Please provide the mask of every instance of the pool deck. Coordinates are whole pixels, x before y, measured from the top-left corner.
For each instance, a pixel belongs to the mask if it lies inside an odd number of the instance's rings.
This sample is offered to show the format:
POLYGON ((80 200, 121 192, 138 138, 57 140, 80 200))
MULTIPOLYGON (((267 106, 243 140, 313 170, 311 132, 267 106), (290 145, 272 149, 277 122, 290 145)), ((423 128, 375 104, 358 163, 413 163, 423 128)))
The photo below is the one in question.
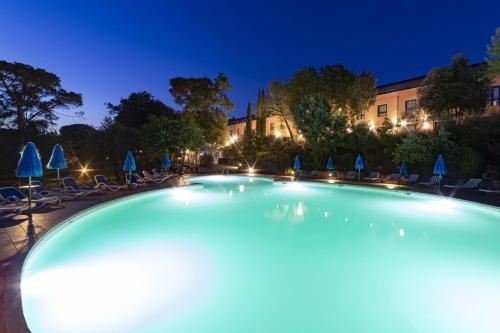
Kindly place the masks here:
MULTIPOLYGON (((25 257, 31 247, 41 236, 55 225, 81 211, 102 203, 119 198, 142 192, 171 187, 166 183, 133 190, 123 190, 115 192, 105 191, 99 195, 89 196, 78 200, 62 202, 61 207, 49 208, 33 214, 31 220, 25 215, 18 216, 12 221, 0 221, 0 333, 22 333, 29 332, 24 320, 21 308, 19 282, 22 265, 25 257)), ((500 195, 480 193, 476 191, 458 191, 454 192, 446 191, 442 195, 500 207, 500 195)), ((435 189, 431 189, 424 187, 407 187, 395 185, 394 190, 411 191, 438 194, 435 189)), ((366 185, 384 188, 388 188, 388 184, 375 183, 369 184, 363 183, 335 181, 336 183, 362 186, 366 185)), ((277 180, 290 180, 289 177, 278 177, 277 180)), ((311 179, 311 181, 328 182, 325 180, 317 180, 311 179)))

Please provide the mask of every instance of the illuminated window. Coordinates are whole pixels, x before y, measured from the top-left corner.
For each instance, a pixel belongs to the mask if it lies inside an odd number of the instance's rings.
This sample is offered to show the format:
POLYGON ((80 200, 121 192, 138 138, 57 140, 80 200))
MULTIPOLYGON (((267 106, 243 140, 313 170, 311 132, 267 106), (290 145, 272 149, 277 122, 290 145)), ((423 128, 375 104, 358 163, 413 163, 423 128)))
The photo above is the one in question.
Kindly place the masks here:
POLYGON ((417 107, 417 103, 415 99, 411 100, 409 100, 405 101, 405 115, 408 116, 412 114, 416 111, 417 107))
POLYGON ((359 119, 365 119, 365 110, 363 110, 359 113, 360 114, 356 116, 358 120, 359 119))
POLYGON ((490 105, 495 106, 500 105, 500 86, 495 86, 491 88, 489 103, 490 105))
POLYGON ((275 128, 274 123, 270 123, 270 131, 273 132, 275 128))
POLYGON ((282 122, 280 125, 280 129, 283 130, 285 129, 285 126, 282 122))
POLYGON ((381 104, 383 105, 378 105, 377 109, 377 113, 378 117, 386 117, 387 115, 387 104, 381 104))

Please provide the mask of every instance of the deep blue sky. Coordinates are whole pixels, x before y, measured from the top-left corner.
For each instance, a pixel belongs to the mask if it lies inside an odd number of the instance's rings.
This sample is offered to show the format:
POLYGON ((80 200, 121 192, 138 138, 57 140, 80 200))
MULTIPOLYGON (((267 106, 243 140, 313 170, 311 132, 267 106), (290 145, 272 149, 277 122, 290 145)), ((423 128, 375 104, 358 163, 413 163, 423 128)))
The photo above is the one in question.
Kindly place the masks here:
POLYGON ((85 119, 62 118, 59 123, 84 122, 97 125, 106 114, 105 102, 115 103, 132 92, 146 90, 170 105, 175 106, 168 92, 168 79, 177 76, 214 76, 219 72, 225 73, 234 87, 230 94, 237 107, 228 117, 243 115, 247 101, 254 101, 259 89, 272 79, 286 80, 292 72, 303 66, 341 63, 357 71, 365 69, 374 73, 381 84, 424 74, 432 67, 447 64, 454 54, 465 53, 472 62, 484 61, 486 47, 496 26, 500 26, 500 1, 429 1, 244 1, 44 1, 0 0, 2 19, 0 31, 0 59, 22 62, 59 74, 63 87, 83 94, 85 119))

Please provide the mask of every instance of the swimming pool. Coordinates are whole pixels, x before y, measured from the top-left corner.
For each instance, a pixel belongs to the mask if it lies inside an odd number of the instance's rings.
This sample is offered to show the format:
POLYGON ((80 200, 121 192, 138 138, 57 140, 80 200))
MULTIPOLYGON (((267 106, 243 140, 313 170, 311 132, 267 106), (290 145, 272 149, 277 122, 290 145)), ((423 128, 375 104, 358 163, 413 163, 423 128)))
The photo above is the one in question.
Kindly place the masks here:
POLYGON ((293 183, 273 182, 265 178, 230 176, 192 177, 198 185, 149 192, 114 201, 78 214, 47 233, 30 252, 23 267, 21 285, 23 312, 31 332, 173 332, 177 333, 206 332, 278 333, 325 332, 500 332, 500 212, 497 208, 429 195, 346 185, 297 182, 293 183))

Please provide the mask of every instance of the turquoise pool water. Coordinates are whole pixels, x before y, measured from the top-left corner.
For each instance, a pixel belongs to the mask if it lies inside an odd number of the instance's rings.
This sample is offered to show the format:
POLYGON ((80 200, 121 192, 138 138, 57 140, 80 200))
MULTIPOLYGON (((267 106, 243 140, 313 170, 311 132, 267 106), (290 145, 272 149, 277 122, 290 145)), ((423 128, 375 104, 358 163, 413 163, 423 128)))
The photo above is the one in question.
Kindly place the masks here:
POLYGON ((216 333, 411 332, 500 332, 500 209, 422 194, 334 184, 272 182, 268 179, 230 176, 208 176, 191 179, 201 185, 150 192, 119 200, 79 214, 48 233, 31 251, 23 267, 21 285, 23 312, 31 332, 135 332, 216 333))

